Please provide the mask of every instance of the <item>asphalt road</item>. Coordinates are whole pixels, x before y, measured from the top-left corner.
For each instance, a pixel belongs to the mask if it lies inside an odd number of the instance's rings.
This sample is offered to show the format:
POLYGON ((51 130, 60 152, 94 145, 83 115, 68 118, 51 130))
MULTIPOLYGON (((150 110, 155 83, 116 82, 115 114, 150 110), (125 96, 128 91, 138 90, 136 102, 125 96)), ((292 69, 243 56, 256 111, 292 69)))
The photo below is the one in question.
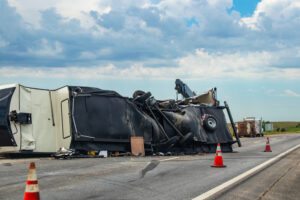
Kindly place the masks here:
MULTIPOLYGON (((191 156, 182 156, 146 157, 142 158, 126 157, 98 159, 93 158, 89 159, 55 160, 50 158, 30 159, 0 159, 0 199, 22 199, 24 194, 26 180, 30 161, 34 160, 36 164, 41 198, 46 199, 155 199, 191 199, 231 179, 244 172, 300 143, 300 134, 287 134, 289 135, 272 136, 270 140, 273 152, 269 153, 263 152, 265 145, 266 137, 262 138, 242 138, 243 148, 235 148, 235 152, 223 154, 224 163, 228 168, 211 168, 214 158, 214 154, 207 154, 191 156), (152 160, 158 160, 161 162, 152 162, 148 168, 154 168, 148 172, 144 169, 152 160), (140 173, 144 170, 145 173, 144 178, 140 173)), ((284 184, 285 177, 289 177, 293 170, 296 171, 296 180, 300 179, 299 168, 295 167, 286 172, 280 169, 279 181, 274 176, 279 173, 275 171, 270 176, 275 178, 262 184, 262 190, 255 190, 247 185, 242 188, 240 183, 241 191, 248 191, 252 190, 252 193, 266 194, 263 196, 258 196, 258 198, 266 198, 274 192, 280 190, 283 196, 288 196, 284 189, 280 189, 280 183, 284 184), (268 190, 272 192, 264 193, 268 190), (270 190, 270 184, 273 185, 270 190)), ((283 163, 281 169, 287 168, 290 164, 284 163, 293 160, 299 163, 300 157, 295 155, 291 160, 287 157, 276 163, 273 166, 283 163)), ((234 188, 223 195, 216 198, 232 199, 233 198, 240 199, 240 196, 231 196, 239 191, 232 192, 234 188)), ((253 186, 259 181, 252 179, 263 174, 265 170, 251 178, 253 186)), ((257 180, 265 179, 264 177, 257 180)))
POLYGON ((277 199, 294 200, 299 199, 300 193, 299 189, 300 187, 300 147, 282 159, 275 163, 270 167, 266 168, 243 182, 237 185, 223 193, 218 195, 215 199, 222 200, 243 199, 243 200, 266 199, 277 199))

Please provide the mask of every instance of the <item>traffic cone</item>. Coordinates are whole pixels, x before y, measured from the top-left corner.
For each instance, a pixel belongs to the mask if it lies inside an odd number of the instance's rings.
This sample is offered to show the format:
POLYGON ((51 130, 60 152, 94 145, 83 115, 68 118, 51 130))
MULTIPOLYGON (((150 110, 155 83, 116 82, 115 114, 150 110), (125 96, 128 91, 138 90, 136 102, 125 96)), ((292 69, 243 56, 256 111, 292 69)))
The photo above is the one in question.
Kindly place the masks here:
POLYGON ((222 151, 221 153, 220 143, 218 143, 215 157, 214 163, 215 164, 210 167, 215 167, 220 168, 225 167, 227 166, 223 164, 222 151))
POLYGON ((36 163, 32 162, 30 164, 26 186, 24 197, 24 200, 40 200, 39 190, 37 178, 35 164, 36 163))
POLYGON ((267 140, 264 152, 272 152, 270 145, 269 138, 268 136, 267 139, 267 140))

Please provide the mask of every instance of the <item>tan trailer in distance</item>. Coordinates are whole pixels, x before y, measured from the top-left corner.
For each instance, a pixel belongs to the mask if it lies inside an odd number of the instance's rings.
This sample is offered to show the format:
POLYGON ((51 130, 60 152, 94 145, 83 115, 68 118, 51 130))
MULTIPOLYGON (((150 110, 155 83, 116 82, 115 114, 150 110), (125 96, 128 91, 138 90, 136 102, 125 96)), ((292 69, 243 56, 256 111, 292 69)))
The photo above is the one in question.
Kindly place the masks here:
POLYGON ((238 135, 241 137, 241 136, 250 137, 257 137, 264 136, 264 134, 262 126, 262 119, 257 119, 254 117, 244 117, 244 121, 238 122, 235 123, 235 124, 237 128, 238 135))

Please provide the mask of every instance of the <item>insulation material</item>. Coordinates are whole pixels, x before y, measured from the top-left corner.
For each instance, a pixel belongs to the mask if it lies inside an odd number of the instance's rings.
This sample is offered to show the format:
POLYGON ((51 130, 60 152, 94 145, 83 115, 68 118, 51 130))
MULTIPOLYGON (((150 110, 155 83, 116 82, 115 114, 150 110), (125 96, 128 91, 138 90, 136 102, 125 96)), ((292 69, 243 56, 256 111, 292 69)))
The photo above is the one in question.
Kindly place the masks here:
POLYGON ((193 98, 192 97, 192 101, 193 103, 206 104, 214 105, 215 104, 214 95, 213 97, 214 92, 213 94, 213 90, 214 89, 210 90, 206 93, 200 95, 193 98))

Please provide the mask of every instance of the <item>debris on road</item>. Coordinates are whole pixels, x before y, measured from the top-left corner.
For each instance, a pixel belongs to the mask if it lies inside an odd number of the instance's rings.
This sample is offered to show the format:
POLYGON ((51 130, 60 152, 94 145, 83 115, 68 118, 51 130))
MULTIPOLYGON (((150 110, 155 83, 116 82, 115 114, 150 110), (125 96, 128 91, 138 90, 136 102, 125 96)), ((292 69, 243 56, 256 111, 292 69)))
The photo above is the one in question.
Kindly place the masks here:
POLYGON ((65 159, 70 157, 74 155, 75 155, 75 150, 69 149, 71 150, 68 150, 63 147, 59 149, 59 151, 54 154, 53 157, 57 159, 65 159))

